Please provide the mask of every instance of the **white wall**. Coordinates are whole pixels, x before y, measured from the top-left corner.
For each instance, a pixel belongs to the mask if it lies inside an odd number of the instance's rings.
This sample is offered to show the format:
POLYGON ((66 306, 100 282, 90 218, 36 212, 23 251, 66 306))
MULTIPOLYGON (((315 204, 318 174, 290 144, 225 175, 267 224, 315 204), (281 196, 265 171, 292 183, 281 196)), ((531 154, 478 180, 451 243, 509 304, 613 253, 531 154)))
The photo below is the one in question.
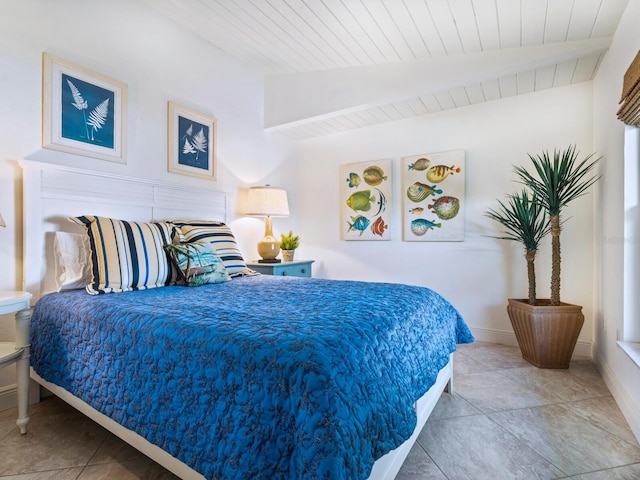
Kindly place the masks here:
MULTIPOLYGON (((408 283, 431 287, 444 295, 458 308, 478 338, 511 343, 515 342, 506 312, 507 297, 527 297, 526 265, 520 244, 497 240, 484 236, 498 233, 499 225, 483 216, 488 207, 497 207, 496 199, 522 188, 514 180, 512 165, 529 163, 527 153, 538 153, 545 149, 564 148, 574 143, 584 155, 592 152, 592 84, 587 83, 486 103, 302 142, 300 148, 300 231, 309 256, 317 260, 313 270, 323 277, 408 283), (399 158, 403 156, 457 149, 466 150, 466 235, 465 242, 419 243, 401 241, 401 202, 399 158), (340 165, 383 158, 393 158, 394 177, 392 241, 340 241, 339 206, 340 165)), ((592 305, 593 197, 583 197, 566 210, 567 221, 563 234, 562 301, 583 305, 586 320, 575 352, 589 355, 592 338, 592 305)), ((550 247, 548 239, 537 258, 539 298, 549 297, 550 271, 550 247)))
MULTIPOLYGON (((255 244, 263 236, 264 224, 258 219, 240 218, 234 198, 241 200, 247 186, 266 183, 286 187, 290 198, 292 214, 289 219, 279 219, 273 226, 278 231, 296 227, 297 209, 296 145, 284 137, 265 133, 263 127, 263 81, 261 76, 225 56, 206 42, 185 31, 158 14, 141 1, 112 0, 108 2, 63 0, 52 2, 45 0, 22 0, 18 2, 3 2, 0 17, 0 164, 0 210, 8 226, 0 231, 0 289, 9 290, 21 288, 22 227, 21 172, 15 161, 23 158, 226 191, 231 194, 228 219, 247 258, 257 258, 255 244), (127 165, 41 149, 41 68, 43 51, 129 84, 127 165), (218 119, 218 181, 214 182, 167 173, 167 103, 168 99, 218 119)), ((13 384, 12 368, 0 370, 0 400, 9 382, 13 384)), ((0 320, 0 341, 13 337, 13 327, 6 317, 0 320)))
MULTIPOLYGON (((625 241, 628 248, 638 247, 640 243, 636 238, 625 239, 624 222, 624 125, 616 119, 624 74, 640 47, 640 38, 637 33, 638 21, 640 17, 640 0, 631 0, 618 27, 611 46, 600 67, 594 83, 594 146, 608 159, 603 166, 603 178, 597 189, 596 241, 595 245, 596 267, 594 274, 596 293, 595 358, 608 385, 636 436, 640 439, 640 370, 617 345, 616 340, 624 335, 623 327, 624 257, 625 241)), ((639 312, 635 312, 637 322, 639 312)), ((637 296, 637 289, 633 294, 637 296)))

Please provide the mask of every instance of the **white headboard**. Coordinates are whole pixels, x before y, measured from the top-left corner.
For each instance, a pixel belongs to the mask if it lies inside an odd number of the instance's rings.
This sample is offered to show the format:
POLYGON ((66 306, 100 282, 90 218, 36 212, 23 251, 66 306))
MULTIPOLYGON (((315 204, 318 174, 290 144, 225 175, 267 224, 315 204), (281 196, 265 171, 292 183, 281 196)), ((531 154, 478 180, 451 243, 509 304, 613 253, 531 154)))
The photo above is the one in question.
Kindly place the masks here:
POLYGON ((60 231, 83 233, 83 228, 69 221, 68 216, 95 215, 133 221, 192 219, 226 221, 226 192, 163 183, 143 179, 24 160, 20 162, 23 171, 23 190, 24 240, 23 263, 24 288, 32 294, 34 303, 44 294, 55 290, 53 252, 53 232, 60 231))

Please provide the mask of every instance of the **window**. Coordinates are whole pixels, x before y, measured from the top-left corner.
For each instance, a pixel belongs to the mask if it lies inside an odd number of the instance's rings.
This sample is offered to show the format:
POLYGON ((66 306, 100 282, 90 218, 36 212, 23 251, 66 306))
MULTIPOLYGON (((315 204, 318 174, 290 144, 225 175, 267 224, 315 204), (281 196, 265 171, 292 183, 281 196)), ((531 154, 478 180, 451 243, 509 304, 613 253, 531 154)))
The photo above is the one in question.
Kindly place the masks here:
POLYGON ((635 363, 640 367, 640 295, 637 294, 640 290, 640 129, 633 126, 626 126, 625 131, 624 160, 624 210, 625 214, 624 225, 624 317, 622 338, 619 344, 635 363))

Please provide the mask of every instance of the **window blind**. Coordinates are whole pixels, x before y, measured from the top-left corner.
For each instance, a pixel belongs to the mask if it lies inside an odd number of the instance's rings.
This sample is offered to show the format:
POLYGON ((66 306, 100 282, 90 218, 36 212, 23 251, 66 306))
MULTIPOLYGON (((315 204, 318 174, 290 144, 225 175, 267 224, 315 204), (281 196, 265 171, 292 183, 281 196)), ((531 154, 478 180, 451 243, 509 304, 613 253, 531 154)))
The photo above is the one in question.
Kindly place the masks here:
POLYGON ((622 96, 620 101, 621 106, 617 113, 618 119, 626 124, 640 127, 640 50, 624 75, 622 96))

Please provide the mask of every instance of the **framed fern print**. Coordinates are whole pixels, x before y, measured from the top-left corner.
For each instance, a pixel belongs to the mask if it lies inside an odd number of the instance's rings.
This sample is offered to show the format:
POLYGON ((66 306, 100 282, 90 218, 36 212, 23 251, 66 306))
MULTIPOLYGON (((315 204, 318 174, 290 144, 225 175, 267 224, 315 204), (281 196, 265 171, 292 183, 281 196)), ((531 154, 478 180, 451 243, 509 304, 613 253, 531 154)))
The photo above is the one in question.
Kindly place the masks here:
POLYGON ((212 180, 216 180, 217 169, 216 164, 216 119, 194 111, 170 101, 168 105, 168 171, 212 180))
POLYGON ((43 120, 42 145, 47 148, 126 164, 126 129, 127 85, 123 83, 73 64, 43 52, 43 120))

